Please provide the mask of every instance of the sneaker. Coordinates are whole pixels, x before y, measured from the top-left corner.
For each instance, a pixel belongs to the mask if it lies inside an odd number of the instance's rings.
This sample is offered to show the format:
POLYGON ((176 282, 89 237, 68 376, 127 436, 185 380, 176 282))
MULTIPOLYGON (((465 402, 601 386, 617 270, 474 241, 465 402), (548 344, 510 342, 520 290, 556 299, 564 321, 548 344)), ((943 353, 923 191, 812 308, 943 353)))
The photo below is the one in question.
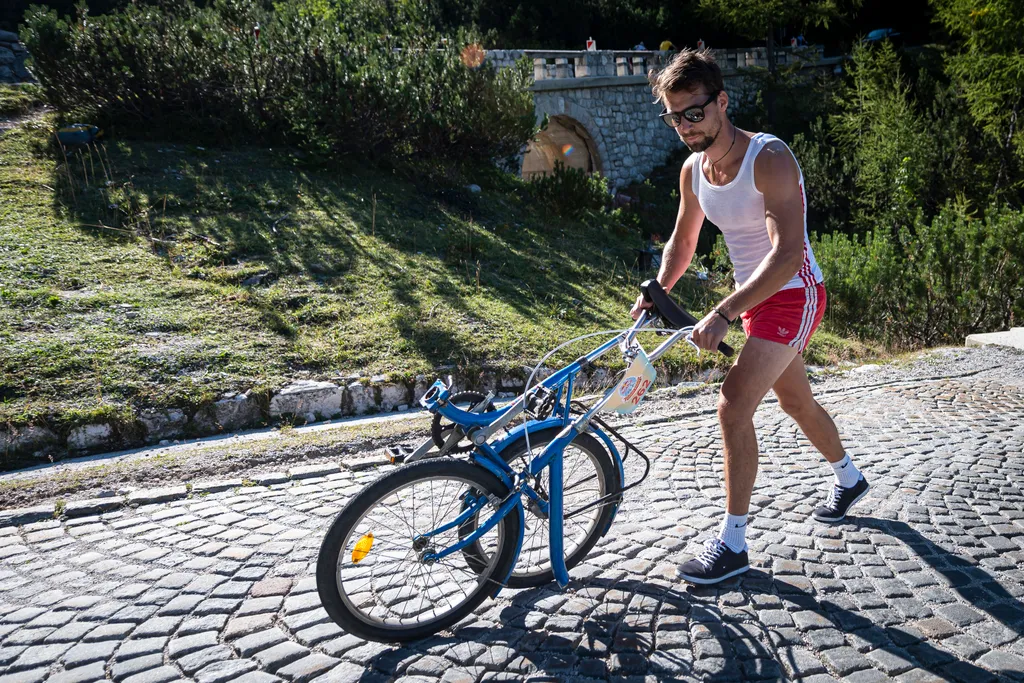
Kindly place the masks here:
POLYGON ((832 488, 824 505, 817 507, 811 515, 817 520, 827 522, 837 522, 844 519, 850 507, 859 501, 866 495, 870 488, 865 478, 862 476, 853 487, 845 488, 836 483, 832 488))
POLYGON ((748 555, 746 549, 737 553, 728 548, 721 540, 716 537, 705 542, 703 551, 695 558, 679 566, 676 571, 677 577, 692 583, 704 585, 717 583, 736 575, 746 572, 749 568, 748 555))

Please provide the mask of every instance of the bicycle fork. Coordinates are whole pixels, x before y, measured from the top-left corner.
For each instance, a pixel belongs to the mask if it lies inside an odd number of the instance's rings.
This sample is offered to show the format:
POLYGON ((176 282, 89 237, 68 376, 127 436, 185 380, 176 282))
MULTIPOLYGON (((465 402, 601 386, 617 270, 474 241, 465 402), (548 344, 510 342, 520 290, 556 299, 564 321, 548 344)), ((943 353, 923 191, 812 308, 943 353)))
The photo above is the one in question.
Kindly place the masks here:
POLYGON ((564 589, 568 584, 569 578, 564 555, 563 457, 564 449, 580 434, 586 430, 592 417, 605 406, 612 397, 614 390, 609 392, 592 407, 564 428, 554 440, 550 442, 545 450, 545 454, 549 451, 553 453, 549 463, 550 470, 549 475, 551 483, 548 504, 549 540, 550 561, 554 577, 559 587, 564 589))

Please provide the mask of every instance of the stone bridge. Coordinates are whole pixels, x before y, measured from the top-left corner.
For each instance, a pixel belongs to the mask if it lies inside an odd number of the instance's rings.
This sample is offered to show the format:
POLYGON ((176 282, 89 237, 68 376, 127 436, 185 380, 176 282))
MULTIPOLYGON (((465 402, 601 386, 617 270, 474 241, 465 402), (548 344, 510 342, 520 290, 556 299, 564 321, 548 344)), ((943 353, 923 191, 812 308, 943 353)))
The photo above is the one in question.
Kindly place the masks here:
MULTIPOLYGON (((607 177, 612 187, 617 188, 642 179, 682 145, 675 133, 659 121, 660 106, 654 103, 647 78, 649 70, 663 66, 671 54, 659 51, 583 51, 491 50, 486 57, 499 68, 510 65, 524 57, 533 61, 533 92, 538 122, 547 117, 548 125, 529 145, 522 159, 521 173, 525 179, 552 171, 556 161, 590 172, 598 172, 607 177)), ((751 67, 767 67, 766 48, 716 51, 731 98, 735 102, 754 94, 746 74, 751 67)), ((779 49, 775 57, 780 66, 797 63, 803 68, 832 69, 842 58, 824 59, 818 48, 779 49)))

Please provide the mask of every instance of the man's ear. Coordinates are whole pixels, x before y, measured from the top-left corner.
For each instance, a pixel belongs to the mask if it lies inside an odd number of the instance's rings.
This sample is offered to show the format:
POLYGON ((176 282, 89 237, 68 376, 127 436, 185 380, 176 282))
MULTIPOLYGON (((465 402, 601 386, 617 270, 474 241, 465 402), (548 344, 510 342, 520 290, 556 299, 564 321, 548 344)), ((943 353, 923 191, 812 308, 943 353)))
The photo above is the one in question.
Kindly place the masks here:
POLYGON ((729 97, 727 92, 724 90, 719 93, 718 99, 718 103, 723 113, 727 111, 728 106, 729 102, 729 97))

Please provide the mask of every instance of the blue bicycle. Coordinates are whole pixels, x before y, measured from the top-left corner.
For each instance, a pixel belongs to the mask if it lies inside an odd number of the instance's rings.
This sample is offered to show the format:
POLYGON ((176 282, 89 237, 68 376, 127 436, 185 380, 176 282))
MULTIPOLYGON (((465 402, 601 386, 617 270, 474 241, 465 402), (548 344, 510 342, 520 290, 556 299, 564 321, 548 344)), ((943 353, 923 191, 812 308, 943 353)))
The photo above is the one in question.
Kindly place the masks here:
MULTIPOLYGON (((322 603, 333 620, 347 632, 368 640, 389 642, 421 639, 455 624, 504 587, 525 588, 556 581, 563 588, 569 583, 568 570, 578 564, 609 529, 624 491, 640 484, 649 472, 649 459, 600 418, 598 412, 613 408, 626 413, 640 402, 654 378, 652 362, 689 334, 697 320, 674 303, 655 280, 640 285, 651 306, 628 330, 595 333, 583 336, 616 335, 533 386, 536 368, 521 396, 505 407, 495 408, 491 395, 454 391, 439 379, 420 401, 434 416, 431 438, 415 451, 396 453, 394 459, 405 464, 366 487, 345 506, 327 532, 318 557, 317 584, 322 603), (623 377, 594 404, 586 407, 573 399, 574 384, 580 372, 614 348, 620 348, 628 365, 623 377), (657 327, 670 336, 648 355, 636 340, 637 333, 657 327), (646 463, 644 474, 635 482, 625 485, 623 461, 633 451, 646 463), (523 414, 530 419, 515 428, 509 425, 523 414), (446 456, 467 452, 466 459, 446 456)), ((734 351, 723 342, 718 350, 730 356, 734 351)))

